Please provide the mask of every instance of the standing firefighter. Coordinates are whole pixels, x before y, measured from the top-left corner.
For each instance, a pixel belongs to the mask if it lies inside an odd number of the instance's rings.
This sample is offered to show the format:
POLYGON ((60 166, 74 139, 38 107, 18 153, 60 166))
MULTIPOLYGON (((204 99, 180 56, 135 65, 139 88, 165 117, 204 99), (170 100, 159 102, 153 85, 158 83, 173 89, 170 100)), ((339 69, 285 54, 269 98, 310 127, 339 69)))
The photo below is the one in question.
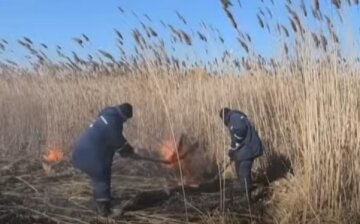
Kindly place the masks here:
POLYGON ((251 171, 254 159, 262 155, 263 154, 263 150, 261 141, 256 131, 244 113, 236 110, 232 110, 228 108, 223 108, 220 112, 220 116, 225 124, 228 128, 230 133, 231 141, 231 147, 228 153, 230 160, 235 162, 235 167, 237 176, 241 186, 241 191, 245 193, 247 201, 251 199, 251 188, 252 184, 251 177, 251 171))
POLYGON ((125 103, 120 105, 106 108, 101 111, 94 123, 81 134, 75 144, 72 156, 72 161, 75 167, 87 174, 90 177, 94 196, 98 211, 101 215, 106 216, 111 213, 111 168, 114 154, 117 152, 124 157, 130 156, 134 154, 134 150, 124 137, 122 133, 123 129, 123 123, 132 117, 132 105, 125 103))

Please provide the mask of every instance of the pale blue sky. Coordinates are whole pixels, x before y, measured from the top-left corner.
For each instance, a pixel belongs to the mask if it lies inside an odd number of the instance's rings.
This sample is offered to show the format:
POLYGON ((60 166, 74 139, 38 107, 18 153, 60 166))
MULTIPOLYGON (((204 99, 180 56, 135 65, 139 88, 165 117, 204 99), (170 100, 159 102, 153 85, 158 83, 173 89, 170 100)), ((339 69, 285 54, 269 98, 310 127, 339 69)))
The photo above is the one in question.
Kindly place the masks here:
MULTIPOLYGON (((17 44, 17 40, 25 36, 30 38, 37 44, 44 43, 50 47, 46 52, 54 58, 56 45, 62 46, 68 54, 73 50, 82 55, 94 52, 99 49, 103 49, 117 55, 116 43, 113 28, 119 29, 125 37, 126 48, 130 53, 132 49, 131 29, 139 27, 139 22, 131 12, 135 12, 141 20, 154 27, 161 37, 169 37, 168 31, 164 30, 159 20, 176 27, 180 27, 189 32, 200 30, 202 21, 219 29, 225 40, 225 47, 217 43, 211 43, 207 45, 211 56, 217 56, 225 49, 232 49, 235 54, 244 54, 236 41, 236 34, 223 11, 219 0, 110 0, 106 1, 80 0, 0 0, 0 37, 8 41, 7 51, 3 53, 0 57, 20 60, 24 59, 25 51, 17 44), (78 47, 71 38, 81 36, 82 32, 91 39, 91 43, 82 48, 78 47), (179 11, 189 22, 186 26, 176 17, 175 10, 179 11), (147 15, 154 21, 150 23, 143 15, 147 15), (121 13, 118 9, 119 5, 126 13, 121 13)), ((270 8, 274 17, 271 24, 275 24, 276 21, 289 25, 283 1, 278 1, 274 7, 269 0, 259 1, 249 1, 241 0, 242 8, 239 7, 238 2, 234 0, 232 10, 240 29, 250 33, 255 47, 262 55, 269 56, 275 54, 278 46, 276 44, 277 39, 276 35, 270 35, 265 31, 260 29, 256 17, 259 6, 270 8)), ((331 17, 337 17, 336 10, 328 3, 332 1, 320 1, 322 10, 331 17)), ((352 7, 347 14, 353 21, 360 21, 359 11, 358 7, 352 7)), ((195 55, 205 57, 203 42, 195 41, 195 55)), ((356 39, 359 33, 358 22, 352 24, 356 39)), ((311 27, 317 27, 317 22, 310 18, 306 23, 311 27)), ((335 24, 338 30, 342 29, 341 25, 335 24)), ((310 15, 310 4, 306 6, 310 15)), ((294 1, 296 6, 301 1, 294 1)))

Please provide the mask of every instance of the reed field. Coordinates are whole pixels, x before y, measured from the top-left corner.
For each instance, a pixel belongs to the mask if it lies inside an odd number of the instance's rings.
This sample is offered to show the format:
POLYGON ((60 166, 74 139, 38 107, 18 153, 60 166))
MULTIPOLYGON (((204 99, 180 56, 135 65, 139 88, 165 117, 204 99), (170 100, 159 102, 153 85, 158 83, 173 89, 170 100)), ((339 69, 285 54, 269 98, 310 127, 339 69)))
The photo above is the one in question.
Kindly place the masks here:
MULTIPOLYGON (((3 61, 0 65, 0 189, 0 221, 7 223, 179 223, 187 222, 206 223, 360 223, 360 75, 358 58, 344 55, 341 50, 342 43, 333 21, 346 13, 346 9, 358 6, 358 1, 328 1, 337 13, 334 17, 322 13, 319 1, 314 0, 307 8, 302 1, 286 1, 272 4, 286 4, 290 26, 276 23, 259 11, 271 13, 271 8, 259 8, 258 20, 260 29, 269 29, 278 39, 279 53, 275 58, 267 59, 257 54, 252 46, 251 37, 242 31, 232 13, 232 7, 238 7, 237 2, 222 0, 221 7, 238 37, 238 44, 245 56, 239 59, 228 52, 220 52, 216 59, 209 61, 190 61, 185 58, 178 58, 166 52, 168 47, 148 21, 142 21, 142 28, 134 28, 132 41, 137 53, 129 55, 122 49, 123 35, 116 29, 114 36, 118 40, 121 58, 117 58, 106 51, 100 50, 98 60, 94 55, 83 59, 75 53, 67 55, 58 50, 61 60, 53 61, 28 37, 18 41, 30 54, 31 68, 25 68, 13 61, 3 61), (67 207, 66 200, 80 196, 91 198, 85 177, 73 175, 62 180, 56 173, 70 169, 68 164, 54 170, 58 188, 42 167, 42 155, 52 147, 60 148, 68 161, 75 140, 83 129, 89 125, 103 107, 128 102, 134 106, 134 117, 125 125, 124 134, 134 146, 155 150, 159 148, 158 139, 172 139, 180 133, 185 133, 202 142, 208 155, 215 155, 217 164, 221 167, 227 163, 228 135, 219 116, 219 110, 226 106, 244 111, 254 124, 265 146, 265 154, 257 160, 253 169, 254 175, 265 174, 268 179, 264 184, 266 193, 259 199, 251 214, 234 215, 220 193, 214 200, 220 205, 212 210, 192 208, 191 204, 183 203, 177 217, 156 215, 157 211, 133 213, 126 220, 121 218, 104 221, 89 218, 94 215, 82 208, 81 217, 52 206, 67 207), (313 30, 306 26, 308 17, 314 18, 321 26, 321 30, 313 30), (278 166, 287 168, 287 172, 280 178, 269 180, 271 175, 276 175, 278 166), (186 211, 193 209, 198 211, 196 218, 189 218, 193 213, 184 212, 184 206, 186 211), (36 203, 45 205, 37 207, 36 203)), ((165 25, 175 46, 182 46, 190 52, 195 51, 192 46, 195 39, 204 42, 205 46, 220 45, 223 40, 219 32, 214 39, 215 31, 208 27, 206 32, 198 31, 192 35, 181 28, 165 25)), ((115 194, 121 195, 121 185, 129 186, 120 178, 115 177, 115 194)), ((73 40, 80 45, 92 40, 85 35, 73 40)), ((146 169, 147 164, 136 164, 135 168, 146 169)), ((178 18, 186 25, 187 19, 177 13, 178 18)), ((2 40, 1 45, 6 53, 7 40, 2 40)), ((183 192, 179 200, 186 201, 187 195, 183 192)), ((126 167, 127 160, 120 160, 121 164, 126 167)), ((142 180, 150 181, 151 175, 142 180)), ((116 175, 124 175, 120 170, 116 175)), ((345 15, 342 21, 346 24, 345 15)))

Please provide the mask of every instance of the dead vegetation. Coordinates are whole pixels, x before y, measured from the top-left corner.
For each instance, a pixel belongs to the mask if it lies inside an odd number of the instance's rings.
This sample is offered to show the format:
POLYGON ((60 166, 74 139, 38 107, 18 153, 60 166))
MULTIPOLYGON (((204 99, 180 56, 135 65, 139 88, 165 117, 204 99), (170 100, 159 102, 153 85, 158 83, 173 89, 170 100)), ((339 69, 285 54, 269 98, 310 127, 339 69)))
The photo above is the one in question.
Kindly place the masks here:
MULTIPOLYGON (((148 15, 140 27, 135 27, 132 38, 115 29, 120 54, 119 58, 104 50, 99 50, 96 54, 82 57, 75 52, 68 54, 59 45, 55 48, 60 60, 53 61, 43 52, 51 46, 36 43, 28 37, 21 37, 17 42, 28 51, 32 69, 25 69, 12 60, 0 60, 0 167, 1 171, 0 190, 0 221, 11 223, 98 223, 181 223, 186 221, 209 223, 355 223, 359 220, 360 200, 360 99, 359 58, 343 54, 340 47, 348 40, 337 33, 336 24, 345 24, 341 14, 347 7, 355 7, 359 1, 330 1, 339 16, 329 16, 319 1, 312 1, 311 6, 305 2, 287 1, 283 4, 273 1, 263 1, 256 17, 262 31, 275 35, 283 47, 277 57, 267 59, 257 53, 251 37, 236 20, 233 11, 244 7, 241 2, 220 1, 225 13, 236 32, 239 49, 243 49, 244 56, 240 58, 226 50, 221 55, 218 51, 214 60, 205 62, 190 56, 194 51, 196 42, 201 41, 207 54, 211 45, 223 46, 226 40, 217 29, 205 23, 192 36, 186 28, 188 21, 179 12, 175 13, 184 26, 180 28, 161 22, 163 28, 169 31, 170 41, 164 41, 152 25, 153 21, 148 15), (239 108, 248 114, 257 128, 266 148, 266 155, 257 162, 253 173, 259 187, 257 203, 252 211, 231 211, 234 207, 226 197, 226 181, 222 178, 216 191, 192 193, 188 188, 178 191, 178 185, 164 167, 118 159, 114 166, 114 194, 120 204, 143 197, 147 199, 163 199, 146 208, 130 209, 124 216, 109 220, 98 220, 91 209, 90 194, 86 178, 72 169, 65 161, 51 171, 41 164, 42 154, 54 146, 65 151, 67 157, 74 140, 83 128, 87 126, 102 107, 125 101, 131 102, 135 109, 135 117, 125 128, 126 135, 135 146, 149 149, 149 153, 160 149, 159 140, 172 139, 179 132, 191 133, 215 159, 218 166, 223 168, 227 159, 225 151, 228 137, 218 118, 218 109, 223 106, 239 108), (284 7, 288 13, 288 23, 276 21, 271 9, 276 6, 284 7), (136 50, 134 55, 127 54, 123 47, 126 38, 131 38, 136 50), (177 47, 188 48, 190 53, 183 58, 173 54, 177 47), (307 26, 310 16, 319 23, 318 29, 311 29, 307 26)), ((85 33, 73 38, 78 47, 86 46, 91 40, 85 33)), ((8 40, 1 40, 0 51, 5 52, 11 48, 8 40)), ((131 15, 125 9, 118 8, 123 15, 131 15)), ((232 175, 226 171, 225 176, 232 175)))
MULTIPOLYGON (((154 164, 148 164, 124 159, 116 157, 113 167, 113 173, 112 186, 114 210, 116 215, 106 219, 96 215, 87 177, 72 168, 67 160, 50 165, 43 161, 42 163, 38 160, 19 159, 14 163, 2 167, 1 172, 2 178, 0 184, 2 188, 0 195, 1 202, 0 209, 0 220, 4 223, 115 223, 182 223, 186 222, 193 223, 206 222, 206 217, 218 212, 220 207, 227 205, 223 213, 234 216, 232 218, 247 220, 251 219, 260 220, 264 209, 263 204, 259 199, 264 197, 266 193, 265 185, 258 185, 254 193, 256 211, 249 215, 246 209, 238 206, 235 202, 241 198, 236 187, 238 185, 231 180, 222 183, 220 179, 216 173, 204 180, 197 186, 182 186, 178 184, 179 179, 175 173, 167 168, 154 164), (229 192, 224 192, 224 185, 229 185, 234 196, 229 196, 229 192), (186 206, 187 216, 184 216, 184 191, 186 195, 186 206), (223 201, 218 201, 222 194, 227 195, 223 201)), ((184 167, 192 167, 187 161, 182 161, 184 167)), ((202 167, 192 172, 199 172, 207 167, 202 167)), ((184 178, 192 175, 184 173, 184 178)), ((198 157, 195 162, 201 162, 198 157)))

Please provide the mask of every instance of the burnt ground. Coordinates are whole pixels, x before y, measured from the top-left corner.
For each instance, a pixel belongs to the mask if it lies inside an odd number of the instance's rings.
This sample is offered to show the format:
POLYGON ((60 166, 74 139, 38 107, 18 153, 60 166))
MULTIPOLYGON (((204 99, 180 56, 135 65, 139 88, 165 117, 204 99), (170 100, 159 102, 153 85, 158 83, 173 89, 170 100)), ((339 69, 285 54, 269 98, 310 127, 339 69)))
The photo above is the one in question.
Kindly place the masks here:
MULTIPOLYGON (((236 187, 232 187, 234 197, 227 195, 223 201, 220 189, 220 181, 216 178, 211 182, 202 184, 198 187, 179 187, 176 180, 164 167, 154 164, 130 161, 120 158, 116 158, 113 165, 112 192, 114 198, 113 205, 116 211, 122 210, 123 214, 107 219, 98 217, 94 211, 91 190, 87 177, 73 168, 70 163, 64 161, 52 167, 44 166, 40 160, 32 161, 23 158, 13 162, 0 161, 0 223, 39 223, 43 224, 58 223, 182 223, 186 222, 185 203, 187 210, 188 223, 206 223, 209 218, 221 214, 225 214, 238 221, 262 223, 261 219, 265 210, 266 187, 256 179, 254 181, 256 188, 253 192, 254 203, 250 212, 236 203, 242 197, 238 193, 236 187), (186 204, 184 200, 183 189, 186 196, 186 204)), ((227 180, 226 185, 226 192, 230 192, 229 186, 235 186, 227 180)))

